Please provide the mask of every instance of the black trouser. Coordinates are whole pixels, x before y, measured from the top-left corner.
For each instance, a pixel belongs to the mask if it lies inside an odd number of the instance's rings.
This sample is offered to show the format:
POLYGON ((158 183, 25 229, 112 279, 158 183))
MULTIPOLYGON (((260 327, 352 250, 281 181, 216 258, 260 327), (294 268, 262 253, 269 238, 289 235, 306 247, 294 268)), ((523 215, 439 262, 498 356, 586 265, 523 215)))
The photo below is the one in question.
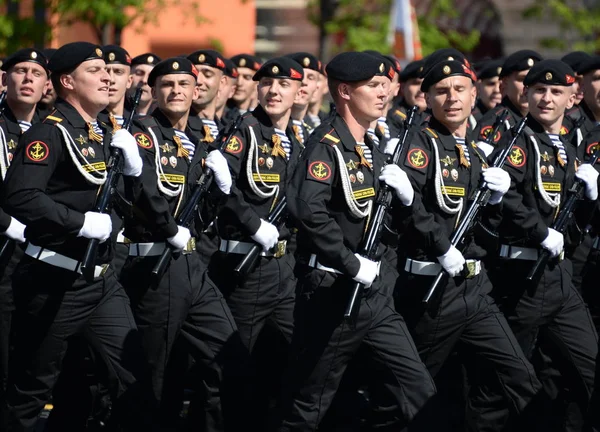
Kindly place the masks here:
POLYGON ((105 364, 111 377, 110 388, 115 404, 115 415, 119 422, 130 430, 154 430, 153 413, 153 401, 144 385, 146 367, 141 352, 141 343, 126 294, 110 269, 102 276, 89 285, 79 274, 46 264, 25 255, 14 271, 13 284, 16 309, 14 323, 14 353, 11 359, 7 399, 11 410, 11 431, 34 431, 40 413, 47 402, 60 373, 69 338, 82 333, 105 364))
MULTIPOLYGON (((494 296, 497 301, 526 356, 531 359, 536 353, 536 347, 541 347, 544 354, 550 357, 553 365, 568 384, 570 396, 577 404, 581 413, 586 413, 593 385, 595 364, 598 351, 597 336, 591 317, 581 297, 572 284, 572 268, 569 259, 558 264, 552 263, 547 266, 538 285, 534 288, 526 283, 525 277, 533 265, 533 261, 519 260, 502 260, 497 263, 492 274, 495 289, 494 296)), ((538 426, 545 431, 550 428, 543 426, 543 421, 556 424, 565 420, 553 418, 553 412, 543 412, 539 419, 538 426)), ((544 376, 540 373, 540 379, 545 380, 544 376)), ((554 379, 554 374, 548 378, 554 379)))
POLYGON ((237 324, 242 339, 252 356, 253 377, 248 385, 253 389, 252 407, 253 417, 250 428, 265 429, 268 416, 269 402, 273 405, 279 389, 280 381, 288 356, 289 343, 292 339, 296 280, 293 272, 294 258, 288 253, 281 258, 267 257, 260 257, 256 266, 241 280, 234 280, 233 270, 243 256, 239 254, 226 254, 218 252, 213 255, 210 266, 210 274, 225 297, 237 324))
POLYGON ((589 309, 597 331, 600 331, 600 289, 599 285, 600 277, 600 250, 596 249, 591 249, 582 272, 582 279, 581 290, 582 296, 589 309))
POLYGON ((241 341, 233 318, 223 297, 208 276, 206 269, 202 264, 198 253, 194 252, 172 260, 168 268, 157 284, 152 278, 151 271, 159 257, 129 257, 121 274, 121 281, 130 298, 133 312, 143 340, 144 350, 151 368, 154 396, 161 401, 161 420, 166 426, 171 425, 179 413, 180 399, 175 394, 185 384, 180 381, 186 376, 187 368, 179 365, 188 363, 186 354, 171 356, 175 342, 184 341, 188 351, 203 368, 203 382, 193 384, 203 387, 206 397, 202 408, 203 414, 197 414, 205 420, 201 430, 216 431, 227 429, 236 430, 235 426, 224 423, 223 411, 232 410, 226 420, 234 422, 242 420, 236 411, 242 409, 235 399, 244 397, 243 388, 236 388, 236 384, 247 365, 247 352, 241 341), (232 396, 232 404, 221 397, 226 394, 224 385, 230 385, 227 396, 232 396))
POLYGON ((388 414, 386 424, 390 424, 390 418, 394 418, 397 427, 411 420, 435 392, 435 385, 425 366, 421 361, 402 317, 395 311, 392 298, 382 286, 379 277, 361 302, 359 313, 353 326, 344 321, 343 314, 349 298, 352 281, 347 277, 311 268, 305 268, 304 275, 299 278, 298 295, 296 307, 296 327, 292 344, 292 355, 284 383, 284 393, 281 416, 284 422, 278 426, 278 431, 312 431, 316 430, 331 404, 348 364, 362 345, 366 345, 369 350, 370 373, 377 374, 382 386, 394 397, 386 408, 388 414))
MULTIPOLYGON (((450 278, 445 286, 440 287, 432 304, 425 310, 421 302, 434 277, 413 275, 404 272, 398 280, 396 292, 398 310, 404 316, 423 361, 432 375, 436 377, 449 356, 456 348, 464 359, 476 357, 480 360, 475 369, 484 370, 497 379, 514 415, 520 415, 541 388, 531 365, 518 345, 504 317, 490 296, 491 285, 484 268, 481 273, 471 279, 460 277, 450 278)), ((487 408, 484 400, 468 398, 467 428, 474 431, 501 430, 507 423, 509 418, 490 420, 486 415, 487 408)), ((434 399, 412 425, 415 430, 430 430, 436 421, 435 405, 447 402, 434 399)), ((466 362, 466 366, 472 366, 472 362, 466 362)))

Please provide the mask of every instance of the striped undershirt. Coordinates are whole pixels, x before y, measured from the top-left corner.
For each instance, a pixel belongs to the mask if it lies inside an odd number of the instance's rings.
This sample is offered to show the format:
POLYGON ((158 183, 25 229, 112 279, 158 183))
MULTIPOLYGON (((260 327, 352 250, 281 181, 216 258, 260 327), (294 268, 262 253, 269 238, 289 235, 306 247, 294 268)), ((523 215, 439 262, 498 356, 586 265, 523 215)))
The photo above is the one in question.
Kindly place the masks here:
POLYGON ((219 130, 217 125, 214 120, 206 119, 202 119, 202 123, 210 128, 211 135, 213 139, 217 138, 219 134, 219 130))
POLYGON ((551 140, 555 148, 556 147, 557 148, 559 156, 562 158, 565 163, 568 162, 567 157, 566 151, 562 142, 559 135, 557 134, 553 134, 547 133, 547 134, 551 140))
POLYGON ((189 153, 189 160, 192 160, 193 157, 195 152, 196 147, 195 146, 184 132, 176 129, 174 129, 175 134, 179 137, 183 146, 189 153))
POLYGON ((303 125, 302 121, 298 120, 292 120, 294 126, 297 126, 298 132, 299 137, 300 135, 300 140, 303 144, 305 140, 304 134, 303 125))
POLYGON ((317 115, 311 115, 309 114, 308 116, 314 125, 316 127, 320 125, 321 124, 321 120, 319 116, 317 115))
POLYGON ((378 118, 377 122, 379 126, 380 126, 383 128, 384 132, 384 137, 389 140, 390 138, 390 131, 389 127, 387 123, 387 119, 384 115, 383 117, 378 118))
POLYGON ((458 144, 463 148, 466 160, 470 163, 470 156, 468 148, 464 137, 458 137, 454 136, 455 139, 458 144))
POLYGON ((123 126, 124 122, 124 117, 120 115, 113 115, 114 118, 119 126, 123 126))
POLYGON ((18 123, 23 133, 27 132, 27 130, 33 125, 31 124, 33 123, 22 120, 18 120, 18 123))
POLYGON ((276 134, 280 137, 282 145, 286 153, 287 159, 289 160, 291 153, 291 144, 290 140, 285 133, 286 132, 277 128, 274 128, 276 134))
POLYGON ((379 138, 376 136, 374 128, 370 128, 368 129, 367 130, 367 134, 375 144, 375 145, 379 146, 379 138))
POLYGON ((356 143, 359 145, 363 148, 364 152, 364 156, 367 161, 372 165, 373 163, 373 158, 371 149, 364 143, 356 143))
POLYGON ((103 136, 104 136, 103 131, 100 127, 98 122, 94 120, 94 121, 91 122, 92 127, 94 131, 95 132, 100 135, 103 136))

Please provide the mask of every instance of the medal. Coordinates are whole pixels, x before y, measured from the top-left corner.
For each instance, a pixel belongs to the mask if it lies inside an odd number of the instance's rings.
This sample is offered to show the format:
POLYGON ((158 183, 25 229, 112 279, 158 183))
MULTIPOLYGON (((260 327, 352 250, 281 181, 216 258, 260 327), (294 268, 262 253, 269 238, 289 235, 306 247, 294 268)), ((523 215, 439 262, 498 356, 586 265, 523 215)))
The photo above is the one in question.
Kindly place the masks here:
POLYGON ((546 175, 548 171, 547 167, 545 166, 541 166, 540 170, 542 175, 546 175))
POLYGON ((175 156, 171 156, 169 159, 169 161, 172 167, 175 168, 177 165, 177 158, 175 156))
POLYGON ((263 166, 265 163, 265 158, 261 157, 258 160, 258 164, 259 166, 263 166))
POLYGON ((356 181, 356 176, 354 174, 350 174, 349 177, 350 181, 353 183, 357 182, 356 181))
POLYGON ((95 156, 95 150, 91 147, 88 148, 89 153, 93 159, 95 156))
POLYGON ((451 176, 454 181, 457 181, 458 179, 458 171, 456 169, 452 169, 451 172, 451 176))
POLYGON ((442 174, 444 178, 448 178, 450 174, 449 170, 444 168, 442 171, 442 174))
POLYGON ((361 185, 364 181, 364 174, 360 171, 359 170, 356 174, 357 179, 361 185))
POLYGON ((162 157, 161 158, 161 164, 166 166, 168 163, 168 158, 164 156, 162 157))
POLYGON ((273 167, 274 163, 274 161, 272 157, 268 157, 266 160, 266 165, 268 169, 271 169, 273 167))

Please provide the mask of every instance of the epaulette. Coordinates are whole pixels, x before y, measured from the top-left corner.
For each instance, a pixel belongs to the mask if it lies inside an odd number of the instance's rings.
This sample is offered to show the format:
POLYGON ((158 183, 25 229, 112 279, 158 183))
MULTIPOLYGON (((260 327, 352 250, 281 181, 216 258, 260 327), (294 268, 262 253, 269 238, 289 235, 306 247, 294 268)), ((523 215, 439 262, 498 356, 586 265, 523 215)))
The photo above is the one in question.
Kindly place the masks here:
POLYGON ((320 142, 325 143, 330 145, 334 145, 340 142, 340 139, 330 134, 335 130, 333 129, 332 129, 327 133, 326 133, 320 141, 320 142))
POLYGON ((65 119, 58 117, 57 117, 52 114, 56 113, 56 111, 55 109, 51 114, 47 115, 43 121, 41 122, 51 124, 56 124, 61 122, 65 119))
POLYGON ((430 128, 426 128, 422 130, 428 135, 433 138, 438 138, 438 135, 430 128))
POLYGON ((396 109, 394 112, 394 115, 396 115, 402 118, 402 119, 406 119, 406 117, 407 117, 405 113, 403 113, 400 109, 396 109))

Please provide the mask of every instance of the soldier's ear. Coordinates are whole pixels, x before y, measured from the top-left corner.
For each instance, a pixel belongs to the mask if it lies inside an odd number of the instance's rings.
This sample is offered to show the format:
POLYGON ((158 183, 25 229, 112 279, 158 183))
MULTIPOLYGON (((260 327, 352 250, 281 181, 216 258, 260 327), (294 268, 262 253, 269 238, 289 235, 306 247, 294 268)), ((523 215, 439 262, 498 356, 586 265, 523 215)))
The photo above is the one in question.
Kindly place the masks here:
POLYGON ((344 100, 349 100, 352 90, 350 84, 341 82, 343 83, 338 84, 337 90, 339 97, 340 97, 344 100))
POLYGON ((59 82, 63 88, 72 90, 74 87, 74 80, 72 75, 70 74, 62 74, 59 79, 59 82))
POLYGON ((573 106, 575 102, 576 98, 576 93, 572 91, 569 97, 567 104, 566 109, 571 109, 573 106))
POLYGON ((7 87, 7 73, 3 71, 1 71, 2 77, 2 85, 3 87, 7 87))
POLYGON ((126 88, 128 91, 131 87, 133 83, 133 75, 131 74, 129 74, 126 86, 126 88))
POLYGON ((474 109, 477 97, 477 87, 473 83, 471 90, 472 101, 471 106, 471 110, 473 110, 474 109))

